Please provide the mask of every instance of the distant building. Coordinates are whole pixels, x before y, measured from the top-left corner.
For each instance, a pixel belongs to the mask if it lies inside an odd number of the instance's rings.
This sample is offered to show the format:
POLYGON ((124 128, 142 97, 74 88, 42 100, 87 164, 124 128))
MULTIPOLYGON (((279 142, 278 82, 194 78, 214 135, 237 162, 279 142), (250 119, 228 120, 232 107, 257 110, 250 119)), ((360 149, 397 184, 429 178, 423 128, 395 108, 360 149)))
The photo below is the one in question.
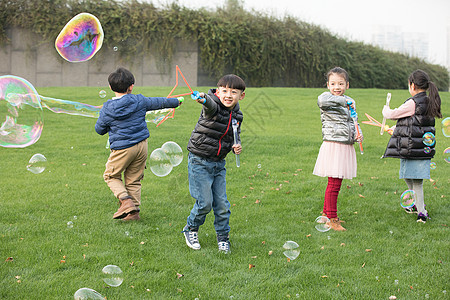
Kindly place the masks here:
POLYGON ((380 26, 375 26, 373 30, 371 43, 380 47, 385 50, 406 54, 412 57, 416 57, 428 60, 429 56, 429 41, 428 37, 422 33, 412 32, 404 32, 400 26, 388 26, 378 25, 380 26))

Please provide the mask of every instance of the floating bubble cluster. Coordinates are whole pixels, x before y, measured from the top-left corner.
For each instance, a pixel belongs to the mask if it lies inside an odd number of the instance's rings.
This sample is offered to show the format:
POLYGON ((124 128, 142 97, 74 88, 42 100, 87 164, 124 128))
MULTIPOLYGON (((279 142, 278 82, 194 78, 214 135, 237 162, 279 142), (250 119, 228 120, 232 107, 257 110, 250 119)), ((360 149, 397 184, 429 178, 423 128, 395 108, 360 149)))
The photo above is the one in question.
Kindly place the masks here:
POLYGON ((170 141, 163 144, 161 148, 155 149, 151 154, 149 159, 149 163, 151 171, 157 176, 162 177, 168 175, 172 171, 173 167, 177 166, 181 163, 183 159, 183 155, 181 147, 175 142, 170 141))
POLYGON ((414 191, 412 190, 406 190, 401 194, 400 205, 404 208, 409 208, 415 205, 416 195, 414 191))
POLYGON ((286 250, 283 253, 288 259, 293 260, 297 258, 301 252, 298 250, 299 246, 296 242, 292 241, 286 241, 282 248, 286 250))
POLYGON ((39 96, 33 85, 23 78, 11 75, 0 76, 0 146, 4 147, 21 148, 26 147, 36 142, 40 138, 44 123, 41 102, 39 96))
POLYGON ((58 53, 66 60, 70 62, 82 62, 91 59, 97 51, 99 51, 102 45, 104 36, 103 30, 99 20, 94 15, 87 13, 80 13, 71 19, 64 27, 56 39, 55 43, 55 47, 58 53))
POLYGON ((96 291, 92 289, 88 288, 81 288, 75 292, 74 297, 75 300, 81 300, 102 299, 102 300, 106 299, 106 298, 96 291))
POLYGON ((316 222, 315 228, 320 232, 326 232, 330 230, 331 228, 329 224, 330 224, 330 219, 325 216, 320 216, 315 219, 315 224, 316 222))
POLYGON ((35 154, 30 158, 30 159, 27 166, 27 170, 35 174, 39 174, 43 172, 45 170, 46 166, 47 160, 45 156, 39 153, 35 154))
POLYGON ((423 136, 423 143, 427 146, 433 146, 435 143, 435 135, 431 132, 426 132, 423 136))
POLYGON ((123 276, 122 271, 119 266, 113 265, 107 265, 102 269, 103 275, 104 273, 103 281, 108 285, 113 287, 117 287, 121 285, 123 281, 123 276))
POLYGON ((445 137, 450 137, 450 117, 446 117, 448 118, 443 119, 442 123, 441 121, 442 127, 442 131, 445 137))

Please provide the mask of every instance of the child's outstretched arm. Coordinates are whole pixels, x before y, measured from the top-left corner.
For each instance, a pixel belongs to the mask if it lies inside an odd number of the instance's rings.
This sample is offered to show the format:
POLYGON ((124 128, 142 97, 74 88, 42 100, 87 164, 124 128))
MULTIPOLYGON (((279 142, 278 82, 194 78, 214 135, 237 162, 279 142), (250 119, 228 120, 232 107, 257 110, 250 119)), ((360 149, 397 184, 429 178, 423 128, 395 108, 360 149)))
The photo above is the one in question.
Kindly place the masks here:
POLYGON ((195 101, 203 105, 203 108, 206 116, 210 116, 214 115, 217 111, 218 107, 217 103, 210 98, 206 93, 201 92, 201 93, 197 94, 200 96, 195 101))
POLYGON ((175 108, 181 105, 182 101, 181 101, 177 98, 154 97, 153 97, 147 97, 148 100, 146 109, 147 111, 152 110, 157 110, 167 108, 175 108))

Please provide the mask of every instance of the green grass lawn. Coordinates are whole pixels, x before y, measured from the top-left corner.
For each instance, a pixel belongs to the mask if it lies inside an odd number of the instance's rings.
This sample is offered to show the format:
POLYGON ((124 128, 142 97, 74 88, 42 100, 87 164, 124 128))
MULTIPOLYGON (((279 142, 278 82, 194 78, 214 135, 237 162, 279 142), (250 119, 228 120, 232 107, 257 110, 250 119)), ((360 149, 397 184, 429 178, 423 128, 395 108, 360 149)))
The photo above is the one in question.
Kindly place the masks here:
MULTIPOLYGON (((431 219, 426 224, 416 223, 416 215, 406 214, 399 204, 400 194, 408 187, 398 177, 399 159, 380 159, 390 135, 380 135, 378 126, 361 125, 365 138, 363 156, 357 149, 358 175, 354 180, 344 180, 338 200, 338 214, 345 222, 346 232, 318 232, 313 221, 321 212, 327 179, 311 175, 322 140, 317 96, 325 89, 281 88, 248 88, 246 97, 241 103, 243 114, 241 167, 237 168, 233 154, 227 156, 227 180, 228 198, 232 205, 231 226, 232 254, 218 254, 212 212, 198 234, 203 249, 195 251, 187 247, 181 232, 194 201, 188 191, 186 146, 202 107, 188 98, 174 116, 158 128, 150 123, 149 153, 167 141, 176 141, 184 149, 184 161, 165 177, 157 177, 147 168, 144 179, 140 222, 128 223, 111 219, 118 205, 102 177, 109 150, 105 148, 107 137, 97 135, 94 129, 95 119, 43 111, 45 124, 40 141, 26 148, 0 148, 0 259, 0 299, 71 299, 79 288, 90 287, 109 299, 366 299, 387 299, 393 294, 399 299, 449 299, 450 290, 449 189, 450 165, 444 161, 443 150, 450 146, 450 139, 441 134, 441 120, 437 120, 436 169, 431 171, 432 181, 424 181, 425 200, 431 219), (102 268, 109 264, 118 265, 123 271, 124 282, 120 287, 107 287, 102 279, 102 268), (35 175, 25 169, 29 159, 34 153, 42 153, 48 160, 45 172, 35 175), (299 243, 300 256, 288 262, 281 247, 288 239, 299 243), (73 221, 73 228, 67 228, 67 221, 73 221)), ((391 107, 397 107, 409 97, 408 90, 349 89, 348 94, 356 100, 360 121, 366 120, 364 112, 381 121, 381 111, 388 91, 392 93, 391 107)), ((98 97, 100 88, 36 88, 44 96, 99 105, 105 100, 98 97)), ((134 92, 152 96, 165 96, 171 88, 136 87, 134 92)), ((441 93, 443 115, 448 118, 450 109, 450 93, 441 93)))

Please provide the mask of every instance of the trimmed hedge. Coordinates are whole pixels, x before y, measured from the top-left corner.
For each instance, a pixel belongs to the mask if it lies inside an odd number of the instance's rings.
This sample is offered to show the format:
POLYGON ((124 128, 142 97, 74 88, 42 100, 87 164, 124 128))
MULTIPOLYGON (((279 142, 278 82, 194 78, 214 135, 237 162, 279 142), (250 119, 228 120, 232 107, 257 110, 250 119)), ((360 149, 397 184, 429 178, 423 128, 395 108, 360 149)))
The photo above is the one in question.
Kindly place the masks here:
POLYGON ((339 38, 318 26, 312 25, 291 17, 280 19, 262 13, 245 11, 239 5, 234 7, 231 5, 211 11, 205 10, 193 10, 174 4, 161 9, 150 3, 143 3, 133 0, 118 2, 111 0, 19 0, 11 1, 1 0, 0 5, 0 45, 9 42, 6 33, 6 27, 16 26, 28 29, 42 36, 44 41, 53 41, 67 22, 78 13, 87 12, 95 15, 101 22, 105 35, 103 47, 111 48, 117 46, 123 58, 130 61, 137 53, 150 52, 159 58, 160 68, 164 68, 166 62, 172 59, 177 39, 198 40, 200 67, 216 78, 229 72, 237 73, 251 86, 323 87, 325 80, 324 74, 335 65, 347 69, 350 75, 352 87, 365 88, 401 89, 407 88, 407 78, 412 71, 419 68, 427 71, 440 90, 448 90, 449 82, 449 72, 442 66, 430 64, 421 59, 408 57, 407 55, 385 51, 380 48, 339 38))

